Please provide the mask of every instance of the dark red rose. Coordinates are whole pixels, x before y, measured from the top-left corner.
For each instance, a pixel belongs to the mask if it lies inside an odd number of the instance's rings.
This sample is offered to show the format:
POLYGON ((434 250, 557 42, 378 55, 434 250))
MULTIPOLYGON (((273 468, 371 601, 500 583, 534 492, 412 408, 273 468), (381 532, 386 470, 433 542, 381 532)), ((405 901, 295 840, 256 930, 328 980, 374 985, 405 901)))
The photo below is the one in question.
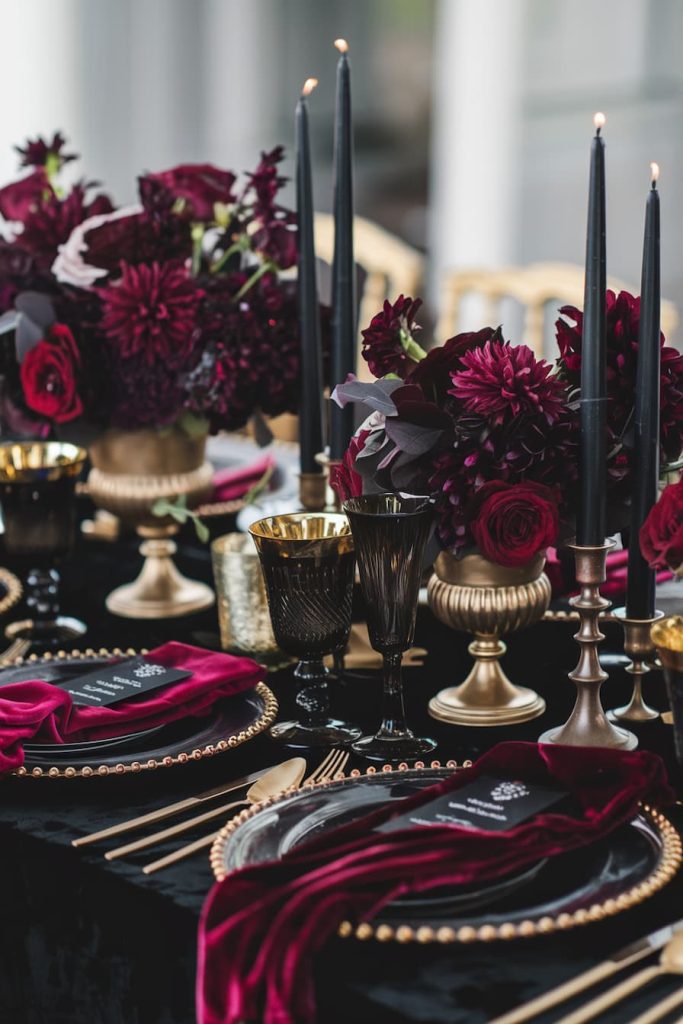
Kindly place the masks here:
POLYGON ((669 568, 676 572, 683 563, 683 479, 666 487, 657 502, 652 508, 641 528, 640 535, 640 547, 643 556, 652 568, 669 568))
POLYGON ((491 481, 480 488, 468 506, 467 513, 471 535, 480 551, 487 559, 501 565, 511 567, 524 565, 556 542, 559 525, 558 510, 554 492, 545 486, 528 482, 510 485, 499 481, 491 481))
POLYGON ((274 263, 280 269, 286 269, 296 264, 297 260, 297 232, 290 226, 281 220, 274 220, 266 223, 253 234, 252 243, 255 251, 274 263))
POLYGON ((446 341, 443 345, 430 349, 425 357, 410 372, 408 380, 421 386, 425 394, 441 405, 444 403, 448 390, 452 385, 451 374, 462 369, 461 357, 473 349, 482 347, 488 342, 494 340, 502 341, 501 329, 488 327, 476 332, 468 332, 459 334, 446 341))
POLYGON ((43 168, 37 168, 32 173, 17 181, 11 183, 0 189, 0 213, 6 220, 23 222, 30 213, 38 208, 45 193, 53 194, 45 172, 43 168))
POLYGON ((332 467, 330 473, 330 485, 341 500, 345 501, 349 498, 363 495, 363 484, 362 477, 355 471, 354 467, 357 456, 363 451, 367 437, 371 434, 369 429, 359 431, 351 440, 340 465, 332 467))
POLYGON ((20 373, 25 402, 30 409, 57 423, 69 422, 79 416, 83 410, 82 402, 78 392, 77 380, 81 364, 80 353, 69 328, 63 324, 55 323, 49 328, 45 338, 27 353, 21 365, 20 373))
POLYGON ((227 204, 234 201, 233 186, 235 182, 235 175, 229 171, 222 170, 210 164, 183 164, 166 171, 146 175, 147 179, 160 183, 175 197, 186 200, 191 218, 200 221, 213 221, 215 203, 227 204))

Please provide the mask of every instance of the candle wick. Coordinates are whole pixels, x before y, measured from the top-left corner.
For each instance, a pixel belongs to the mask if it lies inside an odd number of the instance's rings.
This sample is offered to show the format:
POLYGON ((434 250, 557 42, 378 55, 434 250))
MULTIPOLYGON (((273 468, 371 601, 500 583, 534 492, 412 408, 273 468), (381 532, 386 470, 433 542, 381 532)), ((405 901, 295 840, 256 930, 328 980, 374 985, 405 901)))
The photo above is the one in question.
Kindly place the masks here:
POLYGON ((601 130, 602 126, 600 125, 599 124, 596 128, 596 137, 599 137, 601 134, 601 130))
POLYGON ((651 183, 651 190, 656 191, 657 187, 657 183, 656 179, 653 179, 651 183))

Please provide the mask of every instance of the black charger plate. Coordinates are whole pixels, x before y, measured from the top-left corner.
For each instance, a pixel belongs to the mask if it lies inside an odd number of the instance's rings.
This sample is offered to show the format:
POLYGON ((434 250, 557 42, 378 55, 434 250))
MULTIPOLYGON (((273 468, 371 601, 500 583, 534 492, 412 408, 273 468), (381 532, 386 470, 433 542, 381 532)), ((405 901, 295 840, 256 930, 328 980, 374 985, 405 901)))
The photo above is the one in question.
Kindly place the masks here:
MULTIPOLYGON (((24 777, 97 777, 138 772, 196 761, 242 744, 271 726, 277 713, 277 703, 270 689, 261 682, 252 689, 217 703, 208 715, 202 718, 186 717, 176 722, 112 738, 63 744, 24 744, 25 763, 13 774, 24 777)), ((64 682, 92 669, 135 655, 135 651, 102 651, 86 652, 17 660, 14 664, 0 669, 0 686, 37 678, 50 682, 64 682)))
MULTIPOLYGON (((376 918, 355 928, 347 921, 340 928, 341 935, 402 941, 445 942, 520 938, 597 921, 642 902, 669 881, 681 863, 681 838, 665 816, 646 808, 634 821, 588 847, 542 861, 528 869, 486 885, 441 890, 398 901, 382 909, 376 918)), ((244 866, 277 859, 304 842, 366 814, 390 800, 399 800, 446 777, 448 770, 428 768, 377 772, 303 789, 265 806, 246 809, 222 830, 212 849, 210 863, 218 880, 244 866)))

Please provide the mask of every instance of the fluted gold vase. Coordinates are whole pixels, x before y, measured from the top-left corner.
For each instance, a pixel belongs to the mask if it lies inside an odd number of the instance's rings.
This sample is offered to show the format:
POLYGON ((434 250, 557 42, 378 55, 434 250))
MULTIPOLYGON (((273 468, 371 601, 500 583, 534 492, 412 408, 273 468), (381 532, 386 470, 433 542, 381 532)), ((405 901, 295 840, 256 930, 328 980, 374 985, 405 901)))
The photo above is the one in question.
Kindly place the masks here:
POLYGON ((95 504, 135 527, 143 541, 140 550, 145 560, 140 574, 135 581, 117 588, 107 598, 107 607, 111 612, 125 617, 147 619, 180 616, 209 607, 214 601, 213 591, 203 583, 188 579, 179 572, 172 559, 177 547, 173 538, 179 527, 172 519, 153 516, 152 507, 159 498, 172 500, 185 495, 189 507, 200 503, 209 496, 212 486, 212 467, 205 457, 206 438, 191 438, 177 427, 160 430, 151 428, 134 431, 108 430, 89 447, 92 467, 88 480, 89 492, 95 504))
POLYGON ((542 618, 550 603, 551 585, 543 570, 546 559, 539 557, 525 566, 511 568, 498 565, 477 554, 468 555, 460 559, 447 552, 441 552, 434 565, 435 572, 428 585, 429 606, 438 619, 453 629, 473 633, 474 639, 468 649, 475 661, 467 678, 459 685, 442 690, 430 701, 429 710, 433 717, 454 724, 477 726, 496 726, 519 723, 535 718, 545 711, 545 701, 532 689, 513 685, 498 662, 507 649, 500 637, 531 625, 542 618))

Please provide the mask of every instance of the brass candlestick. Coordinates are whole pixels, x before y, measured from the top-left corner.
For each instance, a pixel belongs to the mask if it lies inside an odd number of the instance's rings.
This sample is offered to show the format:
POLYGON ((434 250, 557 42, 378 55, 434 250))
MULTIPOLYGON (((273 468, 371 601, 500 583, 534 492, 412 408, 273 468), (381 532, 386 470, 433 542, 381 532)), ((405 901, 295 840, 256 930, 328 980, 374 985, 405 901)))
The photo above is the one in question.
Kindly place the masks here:
POLYGON ((299 493, 300 503, 303 509, 314 512, 324 510, 326 506, 326 498, 327 482, 325 472, 303 472, 299 474, 299 493))
POLYGON ((633 686, 631 698, 627 704, 608 712, 609 720, 639 722, 649 721, 659 718, 659 712, 647 705, 642 696, 642 683, 644 675, 650 671, 651 667, 649 663, 655 659, 655 649, 650 634, 652 625, 663 617, 664 613, 656 610, 653 617, 646 619, 629 619, 625 608, 618 608, 613 613, 614 617, 620 621, 624 630, 624 651, 631 660, 625 669, 633 678, 633 686))
POLYGON ((608 675, 602 668, 599 661, 598 646, 604 637, 599 628, 599 615, 611 606, 611 602, 600 595, 600 586, 606 578, 606 555, 614 543, 609 541, 601 545, 589 546, 567 545, 575 554, 576 578, 581 587, 580 595, 569 602, 579 613, 580 626, 575 638, 581 647, 578 665, 569 675, 577 689, 575 706, 567 722, 542 734, 538 742, 577 746, 604 747, 631 750, 637 746, 637 737, 626 730, 615 727, 608 721, 600 700, 600 690, 608 675))

